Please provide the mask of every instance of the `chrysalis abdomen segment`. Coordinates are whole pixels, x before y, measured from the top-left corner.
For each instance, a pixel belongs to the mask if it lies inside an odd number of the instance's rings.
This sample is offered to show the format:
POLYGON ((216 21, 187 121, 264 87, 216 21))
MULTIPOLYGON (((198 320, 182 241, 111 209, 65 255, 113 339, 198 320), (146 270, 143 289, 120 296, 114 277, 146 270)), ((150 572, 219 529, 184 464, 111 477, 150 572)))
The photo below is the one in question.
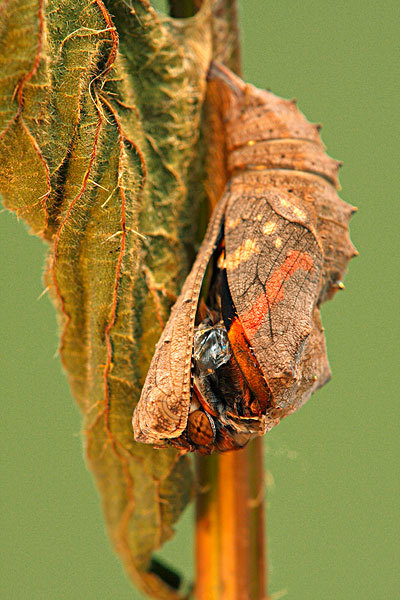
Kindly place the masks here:
POLYGON ((293 138, 291 139, 280 139, 256 141, 250 141, 244 146, 232 150, 228 158, 228 167, 230 172, 234 173, 239 170, 248 169, 252 170, 273 169, 308 172, 321 176, 334 185, 338 185, 337 173, 340 163, 327 155, 321 145, 316 142, 293 138))
POLYGON ((332 296, 345 274, 348 261, 357 254, 348 234, 348 223, 355 209, 340 199, 335 190, 339 187, 338 173, 341 163, 327 155, 319 134, 320 126, 309 122, 299 110, 296 101, 284 99, 244 83, 221 65, 213 65, 210 71, 210 80, 219 88, 223 113, 226 136, 227 165, 230 178, 242 183, 245 190, 260 187, 286 193, 302 205, 307 214, 309 226, 313 227, 323 252, 324 257, 318 303, 324 302, 332 296))

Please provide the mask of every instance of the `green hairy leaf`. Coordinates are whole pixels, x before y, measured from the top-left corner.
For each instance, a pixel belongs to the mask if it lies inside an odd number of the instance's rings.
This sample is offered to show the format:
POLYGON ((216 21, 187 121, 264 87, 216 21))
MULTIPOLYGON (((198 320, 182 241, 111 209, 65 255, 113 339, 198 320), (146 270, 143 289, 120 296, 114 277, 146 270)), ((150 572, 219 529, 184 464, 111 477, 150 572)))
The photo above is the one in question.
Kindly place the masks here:
POLYGON ((192 496, 192 480, 189 460, 170 449, 156 449, 133 442, 131 419, 155 345, 193 259, 198 206, 204 197, 200 132, 202 106, 206 89, 206 74, 212 56, 233 62, 237 56, 234 1, 205 2, 195 17, 181 21, 158 15, 146 0, 107 0, 33 0, 11 0, 3 5, 0 27, 0 191, 5 205, 28 223, 30 230, 50 243, 45 282, 58 310, 61 336, 60 355, 72 389, 83 415, 87 459, 101 494, 110 535, 132 579, 149 595, 165 599, 182 597, 156 574, 151 554, 173 535, 173 526, 192 496))
POLYGON ((174 27, 171 22, 162 23, 147 4, 138 2, 130 8, 122 3, 109 3, 115 22, 102 2, 67 1, 12 2, 5 6, 2 21, 1 76, 1 160, 0 185, 5 205, 26 220, 33 232, 51 242, 46 280, 60 314, 61 334, 60 352, 75 396, 83 412, 87 457, 101 492, 110 533, 130 573, 147 593, 167 598, 176 596, 159 578, 148 573, 152 552, 172 535, 172 526, 191 496, 191 478, 187 460, 168 450, 159 451, 133 443, 130 418, 155 343, 190 262, 186 249, 193 235, 187 213, 194 200, 188 196, 189 174, 193 163, 211 42, 204 43, 201 54, 196 47, 196 35, 207 41, 206 15, 187 26, 174 27))

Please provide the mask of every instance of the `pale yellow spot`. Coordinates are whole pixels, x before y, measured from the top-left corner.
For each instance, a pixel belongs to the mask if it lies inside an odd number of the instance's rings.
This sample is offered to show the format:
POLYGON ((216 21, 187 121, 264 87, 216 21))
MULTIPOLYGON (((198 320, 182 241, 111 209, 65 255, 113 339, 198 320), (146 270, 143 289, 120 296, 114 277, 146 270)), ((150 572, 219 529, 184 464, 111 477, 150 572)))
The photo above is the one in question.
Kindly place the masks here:
POLYGON ((281 198, 280 201, 282 206, 286 208, 290 206, 291 206, 291 204, 287 199, 283 198, 281 198))
POLYGON ((260 221, 262 220, 263 216, 262 214, 258 214, 257 216, 257 220, 260 221))
POLYGON ((263 230, 264 235, 270 235, 275 232, 277 225, 277 224, 271 221, 269 221, 264 225, 263 230))
POLYGON ((218 258, 217 265, 220 270, 221 268, 221 270, 226 268, 226 263, 225 258, 222 253, 221 253, 219 257, 218 258))
POLYGON ((251 146, 255 145, 255 141, 253 140, 251 140, 248 142, 248 146, 251 146))
POLYGON ((227 219, 226 223, 226 227, 229 229, 233 229, 237 227, 241 222, 241 218, 239 217, 235 218, 236 219, 231 218, 227 219))
POLYGON ((259 249, 255 240, 248 239, 232 253, 232 254, 227 256, 225 260, 225 264, 226 268, 232 270, 237 268, 241 262, 249 260, 253 255, 259 253, 259 249))
POLYGON ((275 247, 279 249, 281 247, 282 243, 282 241, 280 237, 277 237, 276 241, 275 242, 275 247))
POLYGON ((306 218, 306 214, 302 210, 295 206, 293 206, 293 211, 296 216, 303 220, 306 218))

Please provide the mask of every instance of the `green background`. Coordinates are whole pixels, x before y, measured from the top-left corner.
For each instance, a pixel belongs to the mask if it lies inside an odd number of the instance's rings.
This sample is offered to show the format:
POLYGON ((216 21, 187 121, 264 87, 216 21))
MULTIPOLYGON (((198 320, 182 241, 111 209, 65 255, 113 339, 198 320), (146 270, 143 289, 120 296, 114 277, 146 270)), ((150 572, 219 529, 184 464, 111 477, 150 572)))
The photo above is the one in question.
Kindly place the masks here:
MULTIPOLYGON (((400 596, 397 559, 399 530, 394 503, 399 496, 397 400, 398 279, 399 127, 397 43, 399 19, 399 2, 324 1, 241 1, 244 71, 246 80, 286 97, 297 97, 300 107, 312 122, 324 122, 323 139, 331 155, 344 161, 341 177, 342 197, 360 208, 351 225, 352 237, 361 254, 350 266, 345 291, 323 309, 333 379, 326 388, 317 393, 299 413, 288 418, 265 438, 268 496, 268 545, 271 593, 287 590, 286 599, 391 599, 400 596)), ((140 594, 130 586, 105 534, 98 497, 82 459, 80 420, 56 355, 57 327, 54 310, 47 298, 37 300, 42 290, 41 276, 46 249, 38 239, 30 236, 14 216, 4 211, 0 216, 2 269, 1 298, 1 385, 3 401, 1 424, 2 487, 1 526, 2 566, 0 596, 5 599, 108 600, 142 599, 140 594)), ((162 553, 189 574, 191 569, 191 514, 185 516, 175 539, 162 553)))

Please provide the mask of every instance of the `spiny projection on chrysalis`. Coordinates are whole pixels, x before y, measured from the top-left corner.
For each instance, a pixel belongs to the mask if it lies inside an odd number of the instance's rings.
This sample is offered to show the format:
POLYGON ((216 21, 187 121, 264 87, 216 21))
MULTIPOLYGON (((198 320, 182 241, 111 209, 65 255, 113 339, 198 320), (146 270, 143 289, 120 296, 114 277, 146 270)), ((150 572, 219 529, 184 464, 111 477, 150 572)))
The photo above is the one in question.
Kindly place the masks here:
POLYGON ((348 235, 348 222, 355 209, 337 196, 339 162, 327 156, 319 136, 319 126, 308 122, 293 102, 246 84, 222 65, 211 64, 208 83, 219 97, 227 155, 228 182, 211 218, 203 243, 159 341, 133 419, 135 440, 160 446, 169 444, 181 450, 207 454, 241 448, 252 438, 266 433, 284 417, 298 409, 314 392, 329 380, 330 373, 319 306, 341 288, 348 261, 357 253, 348 235))

